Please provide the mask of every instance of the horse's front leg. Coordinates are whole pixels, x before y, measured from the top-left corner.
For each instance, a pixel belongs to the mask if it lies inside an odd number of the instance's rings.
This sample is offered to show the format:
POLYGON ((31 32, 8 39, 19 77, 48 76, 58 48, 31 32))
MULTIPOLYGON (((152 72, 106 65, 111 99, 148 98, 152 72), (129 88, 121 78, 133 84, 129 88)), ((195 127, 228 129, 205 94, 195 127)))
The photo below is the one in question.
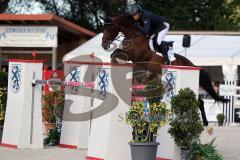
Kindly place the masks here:
POLYGON ((127 63, 125 62, 130 60, 129 59, 127 55, 124 51, 125 50, 120 49, 116 49, 116 51, 115 49, 111 55, 111 62, 114 63, 118 63, 122 64, 123 63, 127 63))

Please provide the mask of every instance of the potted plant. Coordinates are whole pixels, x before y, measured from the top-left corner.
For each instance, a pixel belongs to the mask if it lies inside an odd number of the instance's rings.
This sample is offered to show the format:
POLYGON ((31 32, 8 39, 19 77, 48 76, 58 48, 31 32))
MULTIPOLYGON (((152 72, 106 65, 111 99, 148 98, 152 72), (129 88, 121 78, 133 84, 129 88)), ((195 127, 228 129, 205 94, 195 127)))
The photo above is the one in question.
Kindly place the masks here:
POLYGON ((224 121, 225 117, 224 114, 220 113, 219 115, 218 113, 216 117, 218 121, 218 126, 223 126, 224 121))
POLYGON ((195 94, 191 89, 187 88, 183 89, 181 89, 176 96, 172 97, 171 102, 171 110, 173 114, 173 118, 170 121, 170 127, 169 132, 174 139, 175 143, 181 148, 181 156, 182 160, 186 160, 188 157, 189 151, 192 143, 198 139, 199 139, 200 135, 203 130, 203 126, 201 122, 199 114, 198 107, 199 104, 195 94))
POLYGON ((60 141, 60 129, 57 127, 54 128, 49 130, 49 132, 48 137, 44 139, 44 145, 55 146, 53 145, 58 145, 60 141))
POLYGON ((44 133, 47 134, 50 129, 52 129, 56 128, 56 122, 57 120, 60 121, 62 120, 62 117, 64 105, 64 95, 62 91, 56 91, 52 92, 48 92, 43 95, 43 106, 42 110, 43 110, 42 116, 43 114, 43 119, 45 127, 45 129, 44 133))
POLYGON ((133 139, 129 142, 131 150, 132 160, 155 160, 156 156, 157 148, 159 144, 160 143, 156 142, 157 132, 158 128, 167 124, 169 115, 169 111, 166 107, 166 104, 159 101, 161 100, 163 93, 163 88, 161 82, 159 83, 159 79, 155 80, 150 83, 149 82, 146 88, 145 86, 146 94, 146 95, 150 95, 147 97, 149 104, 150 105, 146 105, 146 103, 142 102, 137 102, 133 103, 133 104, 126 116, 126 119, 127 123, 131 125, 133 129, 133 139), (151 88, 151 90, 149 90, 149 86, 153 87, 155 83, 160 85, 155 85, 155 89, 151 88), (153 92, 155 92, 155 95, 158 94, 157 96, 154 96, 153 92))
POLYGON ((7 88, 5 87, 0 87, 0 125, 3 125, 5 116, 6 109, 7 97, 7 88))
POLYGON ((7 74, 3 72, 0 72, 0 143, 1 141, 2 136, 4 121, 6 111, 7 99, 7 74))
POLYGON ((215 138, 209 143, 205 144, 202 144, 201 145, 200 140, 192 144, 189 157, 189 160, 223 160, 223 156, 216 150, 216 146, 213 145, 214 142, 216 138, 215 138))

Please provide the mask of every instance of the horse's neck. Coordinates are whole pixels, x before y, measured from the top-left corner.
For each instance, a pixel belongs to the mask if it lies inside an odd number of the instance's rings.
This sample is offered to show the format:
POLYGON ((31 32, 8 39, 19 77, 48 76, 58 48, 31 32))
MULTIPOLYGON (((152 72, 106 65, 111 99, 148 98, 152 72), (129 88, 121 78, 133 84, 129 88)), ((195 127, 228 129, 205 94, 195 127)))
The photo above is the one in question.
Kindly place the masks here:
MULTIPOLYGON (((148 38, 139 31, 135 28, 131 28, 131 25, 128 29, 127 27, 121 31, 124 35, 126 38, 127 39, 134 39, 138 37, 141 38, 139 37, 146 39, 144 38, 148 38)), ((132 27, 134 27, 133 25, 132 27)))

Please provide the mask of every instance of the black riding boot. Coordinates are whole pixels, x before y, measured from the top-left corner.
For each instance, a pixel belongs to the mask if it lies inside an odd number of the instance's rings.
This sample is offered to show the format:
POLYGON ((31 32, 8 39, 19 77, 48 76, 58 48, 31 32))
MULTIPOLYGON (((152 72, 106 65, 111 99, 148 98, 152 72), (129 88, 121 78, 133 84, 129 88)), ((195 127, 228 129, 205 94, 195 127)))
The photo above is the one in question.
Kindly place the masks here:
POLYGON ((162 53, 164 59, 164 63, 167 65, 170 65, 170 61, 168 57, 168 47, 162 43, 160 43, 162 44, 158 46, 158 52, 162 53))

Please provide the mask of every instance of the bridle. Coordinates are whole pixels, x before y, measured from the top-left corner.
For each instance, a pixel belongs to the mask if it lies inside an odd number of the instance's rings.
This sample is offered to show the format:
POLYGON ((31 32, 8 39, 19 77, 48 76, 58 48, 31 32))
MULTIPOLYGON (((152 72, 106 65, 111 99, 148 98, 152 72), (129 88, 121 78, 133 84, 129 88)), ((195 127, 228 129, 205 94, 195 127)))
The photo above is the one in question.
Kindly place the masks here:
MULTIPOLYGON (((121 37, 125 38, 124 34, 121 32, 121 34, 117 34, 119 35, 115 37, 111 42, 111 43, 109 41, 110 44, 114 41, 123 41, 119 38, 123 38, 121 37)), ((130 29, 135 26, 135 23, 134 23, 126 29, 125 32, 129 32, 130 29)), ((113 25, 115 24, 112 22, 106 22, 103 24, 111 25, 111 27, 115 27, 113 25)), ((136 34, 132 37, 130 38, 133 39, 135 39, 133 38, 140 36, 144 36, 141 34, 136 34)))

